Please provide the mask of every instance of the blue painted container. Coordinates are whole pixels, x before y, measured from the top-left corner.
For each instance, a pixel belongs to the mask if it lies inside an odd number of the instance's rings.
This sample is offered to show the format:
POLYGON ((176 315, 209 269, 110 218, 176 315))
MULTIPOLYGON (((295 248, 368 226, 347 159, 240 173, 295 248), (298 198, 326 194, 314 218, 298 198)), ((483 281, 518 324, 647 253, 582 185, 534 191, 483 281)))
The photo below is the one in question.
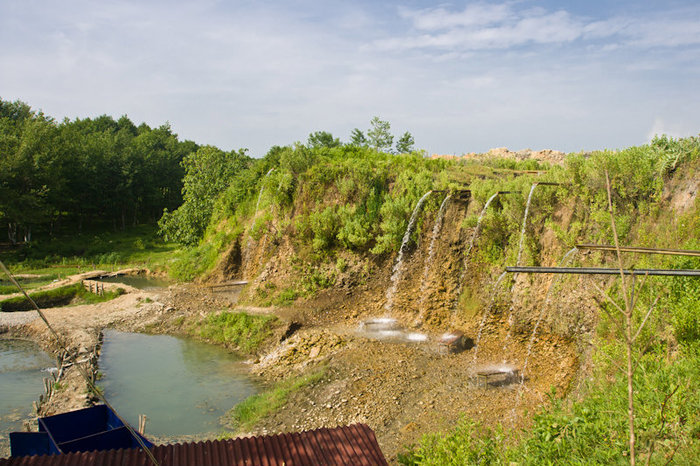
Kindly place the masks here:
MULTIPOLYGON (((105 405, 97 405, 92 407, 38 419, 38 432, 18 432, 10 433, 11 456, 18 456, 41 455, 104 450, 140 448, 139 443, 115 414, 105 405)), ((141 435, 135 432, 142 439, 144 444, 149 448, 154 445, 141 435)))

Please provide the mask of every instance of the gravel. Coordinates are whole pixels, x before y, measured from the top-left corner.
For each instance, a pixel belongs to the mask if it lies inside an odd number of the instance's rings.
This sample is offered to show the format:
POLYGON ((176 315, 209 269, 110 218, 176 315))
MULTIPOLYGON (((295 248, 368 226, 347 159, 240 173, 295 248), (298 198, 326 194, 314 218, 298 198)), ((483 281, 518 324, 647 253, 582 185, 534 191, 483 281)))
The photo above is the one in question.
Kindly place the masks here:
POLYGON ((27 311, 21 312, 0 312, 0 326, 17 326, 26 324, 38 318, 38 314, 34 311, 27 311))

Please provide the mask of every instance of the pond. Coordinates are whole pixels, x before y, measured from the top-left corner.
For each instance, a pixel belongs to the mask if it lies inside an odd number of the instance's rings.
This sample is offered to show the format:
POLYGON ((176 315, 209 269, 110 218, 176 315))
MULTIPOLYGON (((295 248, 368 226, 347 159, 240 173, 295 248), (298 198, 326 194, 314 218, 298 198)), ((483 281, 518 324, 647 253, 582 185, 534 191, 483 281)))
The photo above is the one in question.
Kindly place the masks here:
POLYGON ((109 330, 104 332, 104 340, 99 363, 102 378, 98 382, 110 403, 125 420, 134 426, 138 425, 138 415, 147 414, 146 436, 151 435, 161 437, 208 433, 223 431, 219 419, 232 407, 258 391, 239 359, 221 347, 165 335, 147 335, 109 330))
POLYGON ((110 283, 119 283, 134 287, 135 288, 145 290, 161 288, 165 288, 172 284, 169 280, 157 277, 146 275, 115 275, 117 276, 103 277, 99 278, 99 281, 110 283))
POLYGON ((50 371, 55 370, 56 360, 39 348, 34 342, 14 339, 0 339, 0 428, 3 440, 7 440, 7 434, 12 431, 22 430, 22 420, 34 416, 32 402, 38 400, 39 395, 44 392, 43 378, 51 377, 50 371))

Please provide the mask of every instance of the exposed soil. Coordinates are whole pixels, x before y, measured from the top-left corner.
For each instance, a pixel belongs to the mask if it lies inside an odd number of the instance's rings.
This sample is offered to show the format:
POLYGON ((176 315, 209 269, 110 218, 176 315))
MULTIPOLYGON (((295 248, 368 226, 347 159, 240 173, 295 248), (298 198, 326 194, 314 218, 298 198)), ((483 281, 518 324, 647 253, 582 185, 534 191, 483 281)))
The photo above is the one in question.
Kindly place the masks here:
MULTIPOLYGON (((299 281, 301 272, 293 266, 297 254, 287 235, 263 235, 259 241, 233 247, 203 285, 177 285, 160 294, 134 290, 108 303, 52 309, 46 312, 52 324, 81 355, 90 355, 99 344, 99 334, 104 327, 176 334, 183 331, 182 324, 224 309, 276 314, 283 323, 256 357, 251 358, 251 371, 270 382, 325 368, 324 379, 293 394, 288 403, 246 433, 261 434, 364 422, 374 429, 385 455, 394 463, 397 454, 425 434, 451 428, 464 415, 489 425, 526 426, 531 412, 549 401, 548 395, 554 388, 558 396, 566 396, 578 376, 582 343, 568 338, 574 328, 560 317, 569 316, 580 336, 590 330, 591 301, 586 286, 579 286, 571 293, 560 293, 546 309, 542 306, 551 278, 520 276, 513 287, 514 306, 499 301, 489 307, 492 278, 480 264, 469 263, 465 272, 463 255, 473 230, 456 227, 470 210, 467 202, 449 202, 433 263, 425 266, 436 209, 430 210, 423 215, 418 242, 409 248, 391 314, 403 328, 426 335, 427 341, 376 340, 359 331, 363 320, 384 316, 393 257, 370 259, 344 252, 345 269, 320 271, 336 273, 335 284, 309 300, 299 299, 293 307, 260 307, 255 304, 270 290, 281 290, 299 281), (453 355, 437 342, 443 333, 457 330, 473 341, 479 333, 482 315, 488 309, 475 362, 475 347, 453 355), (251 281, 242 291, 240 308, 235 304, 236 294, 225 296, 213 293, 210 285, 235 279, 251 281), (542 308, 545 313, 529 357, 523 385, 521 378, 534 325, 542 308), (501 371, 494 376, 476 381, 477 371, 501 371), (244 255, 250 264, 238 263, 244 255)), ((66 388, 55 393, 41 408, 41 416, 82 407, 93 402, 76 370, 67 368, 63 384, 66 388)), ((41 321, 12 326, 11 333, 32 337, 50 350, 55 350, 41 321)), ((539 235, 545 260, 557 263, 563 250, 553 236, 539 235)))
MULTIPOLYGON (((502 376, 479 385, 473 381, 474 370, 502 362, 505 327, 498 314, 494 316, 486 330, 477 364, 473 364, 473 350, 451 355, 432 340, 424 343, 403 343, 368 339, 357 332, 360 321, 375 312, 360 309, 370 298, 380 303, 383 286, 358 286, 356 293, 339 290, 329 291, 297 308, 240 308, 248 312, 273 313, 301 328, 278 344, 285 330, 284 326, 250 367, 265 380, 277 380, 326 366, 326 374, 321 381, 294 394, 285 407, 265 419, 249 433, 268 433, 316 428, 364 421, 373 428, 387 457, 395 460, 396 453, 428 432, 451 428, 463 414, 490 424, 511 420, 516 427, 528 421, 522 414, 544 402, 551 387, 557 387, 558 393, 565 394, 578 366, 571 343, 552 337, 540 337, 537 342, 517 413, 513 414, 520 388, 519 379, 513 377, 505 383, 502 376)), ((196 318, 233 305, 212 295, 207 287, 178 284, 161 293, 133 290, 109 302, 52 309, 45 311, 49 321, 91 373, 96 369, 90 356, 98 346, 101 329, 112 327, 130 331, 144 330, 177 334, 180 317, 196 318)), ((64 369, 60 388, 41 406, 40 415, 48 415, 88 406, 95 401, 75 367, 64 369)), ((29 337, 50 351, 58 350, 42 321, 35 319, 29 323, 5 324, 9 335, 29 337)), ((508 362, 516 366, 523 362, 527 335, 518 333, 511 340, 508 362)))

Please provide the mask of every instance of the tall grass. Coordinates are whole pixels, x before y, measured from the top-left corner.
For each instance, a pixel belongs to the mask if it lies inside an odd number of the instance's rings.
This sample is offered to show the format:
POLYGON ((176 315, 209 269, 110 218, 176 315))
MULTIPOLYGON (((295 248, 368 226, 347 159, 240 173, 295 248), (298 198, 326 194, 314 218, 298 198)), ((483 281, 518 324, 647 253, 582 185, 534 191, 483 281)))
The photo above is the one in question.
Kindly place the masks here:
POLYGON ((200 337, 227 345, 245 353, 254 353, 263 343, 270 334, 278 320, 276 316, 266 315, 253 315, 242 312, 237 313, 227 312, 222 312, 217 314, 212 314, 199 324, 198 332, 200 337))
POLYGON ((230 414, 231 423, 237 428, 245 430, 253 426, 261 419, 283 406, 287 401, 292 393, 296 392, 302 388, 315 383, 322 379, 326 372, 325 367, 310 374, 291 379, 288 379, 278 383, 270 389, 250 397, 234 407, 230 414))

